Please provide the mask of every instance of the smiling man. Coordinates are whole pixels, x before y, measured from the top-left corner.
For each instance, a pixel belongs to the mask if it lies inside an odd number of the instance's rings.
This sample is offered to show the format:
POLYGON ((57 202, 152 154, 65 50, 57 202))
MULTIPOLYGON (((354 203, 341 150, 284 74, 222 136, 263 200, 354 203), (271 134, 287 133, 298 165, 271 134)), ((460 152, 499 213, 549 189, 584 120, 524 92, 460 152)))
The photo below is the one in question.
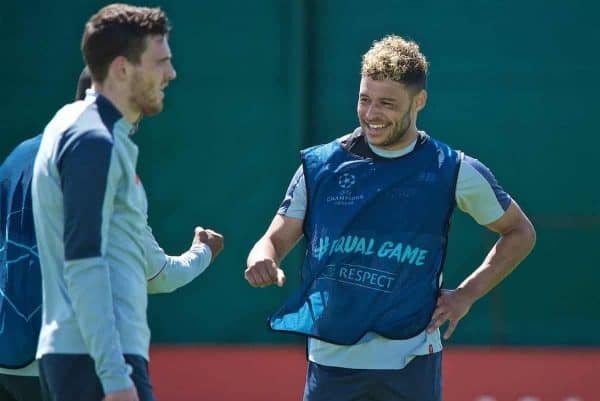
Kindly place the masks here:
POLYGON ((302 164, 293 178, 279 210, 264 236, 255 244, 248 257, 245 278, 252 286, 283 285, 286 277, 279 263, 304 234, 308 247, 303 265, 301 286, 270 319, 271 329, 302 334, 308 337, 308 369, 304 394, 304 401, 441 401, 441 339, 439 327, 449 321, 444 338, 448 338, 473 304, 506 277, 529 253, 536 241, 533 226, 514 200, 500 187, 491 173, 481 162, 453 149, 416 128, 417 116, 427 102, 426 82, 428 65, 417 44, 393 35, 376 42, 363 57, 357 109, 360 128, 330 143, 302 151, 302 164), (499 238, 482 263, 455 290, 442 289, 442 273, 451 216, 456 205, 479 223, 499 234, 499 238))
POLYGON ((37 352, 42 390, 47 401, 154 401, 147 365, 150 337, 146 314, 147 292, 168 292, 189 281, 202 272, 222 249, 223 237, 213 231, 196 227, 191 249, 178 257, 167 256, 157 244, 147 223, 147 201, 144 189, 136 173, 138 150, 131 138, 141 117, 157 114, 163 109, 164 89, 175 76, 168 40, 169 22, 161 9, 114 4, 103 8, 87 22, 82 39, 82 50, 95 90, 82 101, 69 104, 60 109, 44 130, 34 166, 32 189, 33 214, 42 275, 43 311, 37 352))

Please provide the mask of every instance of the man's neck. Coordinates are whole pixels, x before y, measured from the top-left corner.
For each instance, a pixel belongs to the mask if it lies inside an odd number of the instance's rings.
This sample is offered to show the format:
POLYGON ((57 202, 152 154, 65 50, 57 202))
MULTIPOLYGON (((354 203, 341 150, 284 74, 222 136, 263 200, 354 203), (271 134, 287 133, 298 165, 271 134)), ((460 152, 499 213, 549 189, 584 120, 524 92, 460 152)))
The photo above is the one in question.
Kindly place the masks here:
POLYGON ((407 148, 413 146, 419 136, 418 131, 415 126, 412 126, 402 137, 400 141, 392 145, 386 146, 379 146, 368 144, 373 148, 375 148, 384 152, 402 152, 407 148))
POLYGON ((381 157, 388 158, 394 158, 398 157, 403 156, 413 151, 416 145, 418 137, 415 137, 411 142, 400 148, 392 150, 385 148, 378 147, 367 142, 368 145, 373 152, 377 155, 381 157))
POLYGON ((106 83, 102 85, 95 83, 94 82, 93 86, 98 94, 102 95, 109 100, 129 123, 134 124, 140 119, 141 115, 140 111, 134 111, 131 107, 127 96, 116 90, 114 86, 109 83, 106 83))

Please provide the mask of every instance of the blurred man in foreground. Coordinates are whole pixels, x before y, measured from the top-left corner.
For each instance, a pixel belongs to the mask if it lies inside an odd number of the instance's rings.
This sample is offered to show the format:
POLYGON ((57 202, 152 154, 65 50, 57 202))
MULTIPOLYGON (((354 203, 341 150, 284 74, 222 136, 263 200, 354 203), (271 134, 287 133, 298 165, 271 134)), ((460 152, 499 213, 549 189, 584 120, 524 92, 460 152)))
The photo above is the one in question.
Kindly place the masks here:
POLYGON ((200 274, 223 248, 223 237, 215 232, 197 227, 191 248, 179 257, 168 257, 158 246, 147 223, 147 199, 136 170, 138 151, 131 138, 141 117, 159 113, 163 107, 164 89, 175 76, 168 40, 169 22, 161 9, 112 4, 102 9, 87 22, 82 39, 82 52, 92 77, 95 95, 60 109, 44 130, 41 146, 35 161, 32 188, 33 209, 43 280, 43 313, 38 352, 42 388, 49 401, 89 400, 124 401, 154 400, 147 367, 150 335, 146 317, 147 292, 168 291, 200 274))

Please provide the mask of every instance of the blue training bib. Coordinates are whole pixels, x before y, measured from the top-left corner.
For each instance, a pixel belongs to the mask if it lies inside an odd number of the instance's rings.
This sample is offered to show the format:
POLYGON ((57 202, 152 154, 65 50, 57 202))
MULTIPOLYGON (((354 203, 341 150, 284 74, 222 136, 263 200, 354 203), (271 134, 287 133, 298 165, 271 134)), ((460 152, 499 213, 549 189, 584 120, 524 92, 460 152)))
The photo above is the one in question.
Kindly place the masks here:
POLYGON ((33 165, 41 140, 41 135, 19 145, 0 167, 0 366, 12 369, 23 367, 34 361, 41 323, 41 307, 42 299, 40 267, 34 228, 31 197, 31 184, 33 165))
POLYGON ((347 345, 354 344, 368 331, 393 339, 411 338, 422 331, 428 324, 435 306, 446 249, 450 217, 455 205, 455 188, 461 154, 425 135, 412 152, 397 159, 374 159, 360 157, 344 149, 338 141, 310 148, 302 153, 303 165, 308 197, 304 231, 308 247, 302 271, 302 285, 270 319, 271 329, 299 333, 333 343, 347 345))

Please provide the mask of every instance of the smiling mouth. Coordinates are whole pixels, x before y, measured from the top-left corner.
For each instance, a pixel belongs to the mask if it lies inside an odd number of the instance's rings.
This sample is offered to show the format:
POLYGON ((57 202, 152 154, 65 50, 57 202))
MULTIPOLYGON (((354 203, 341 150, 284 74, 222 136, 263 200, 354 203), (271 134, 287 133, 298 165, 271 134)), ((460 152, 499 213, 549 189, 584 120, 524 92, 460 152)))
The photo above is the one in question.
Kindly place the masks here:
POLYGON ((365 124, 370 132, 375 133, 376 133, 379 131, 381 131, 389 127, 389 124, 379 123, 367 123, 369 122, 365 123, 365 124))

